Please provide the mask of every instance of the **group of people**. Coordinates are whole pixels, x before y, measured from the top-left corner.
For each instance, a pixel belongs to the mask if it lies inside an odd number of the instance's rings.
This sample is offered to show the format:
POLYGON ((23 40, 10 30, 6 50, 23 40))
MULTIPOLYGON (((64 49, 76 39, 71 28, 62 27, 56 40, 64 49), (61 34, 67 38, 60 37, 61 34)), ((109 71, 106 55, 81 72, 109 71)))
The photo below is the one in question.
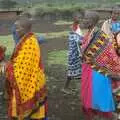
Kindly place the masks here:
MULTIPOLYGON (((68 89, 71 79, 81 79, 81 95, 82 110, 84 111, 86 120, 92 120, 94 117, 94 115, 101 115, 105 116, 109 118, 112 117, 113 113, 117 113, 117 119, 120 120, 120 80, 120 67, 119 69, 120 61, 120 21, 117 19, 120 15, 119 11, 114 10, 110 19, 104 22, 101 29, 97 27, 99 19, 98 13, 94 12, 89 12, 85 13, 83 25, 87 32, 83 35, 80 28, 79 21, 76 17, 75 21, 71 27, 71 31, 69 35, 69 40, 68 63, 68 67, 67 80, 65 84, 64 89, 68 89)), ((41 44, 39 38, 31 31, 32 25, 32 20, 28 17, 22 17, 24 16, 18 18, 13 27, 13 37, 15 41, 15 47, 10 59, 5 65, 6 77, 6 86, 8 98, 8 118, 11 120, 47 120, 47 113, 48 109, 47 104, 47 91, 44 70, 41 59, 40 44, 41 44)), ((5 48, 0 45, 0 60, 4 59, 5 48)))
POLYGON ((119 10, 115 8, 112 13, 111 18, 103 23, 102 28, 98 27, 99 20, 99 16, 98 13, 94 12, 86 12, 84 18, 83 25, 86 30, 87 28, 87 32, 83 35, 80 29, 80 25, 76 19, 72 27, 72 32, 70 32, 69 37, 69 42, 68 63, 68 67, 67 80, 65 84, 64 91, 64 92, 68 92, 69 84, 71 80, 71 79, 82 78, 80 79, 81 89, 80 94, 82 106, 82 110, 84 111, 86 120, 93 120, 96 114, 113 120, 114 115, 115 119, 120 120, 120 22, 119 15, 120 17, 120 12, 119 10))

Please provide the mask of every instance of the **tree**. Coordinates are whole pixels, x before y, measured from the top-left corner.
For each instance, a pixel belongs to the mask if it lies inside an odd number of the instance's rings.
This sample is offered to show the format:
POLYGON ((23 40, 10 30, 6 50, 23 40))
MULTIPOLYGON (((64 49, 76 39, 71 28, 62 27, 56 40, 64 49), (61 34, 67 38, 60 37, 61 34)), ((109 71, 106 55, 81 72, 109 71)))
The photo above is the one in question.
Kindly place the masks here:
POLYGON ((17 2, 16 1, 8 0, 2 0, 0 3, 1 8, 6 9, 14 8, 17 4, 17 2))

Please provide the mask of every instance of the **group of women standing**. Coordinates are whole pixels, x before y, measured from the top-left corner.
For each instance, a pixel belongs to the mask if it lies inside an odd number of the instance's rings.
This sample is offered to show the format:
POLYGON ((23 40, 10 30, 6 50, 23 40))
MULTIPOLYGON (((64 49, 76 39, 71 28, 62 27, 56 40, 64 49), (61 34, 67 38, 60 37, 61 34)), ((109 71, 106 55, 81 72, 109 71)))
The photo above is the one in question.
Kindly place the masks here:
POLYGON ((120 64, 120 21, 117 19, 120 15, 119 11, 116 9, 112 11, 112 15, 110 19, 104 22, 101 29, 96 26, 98 26, 99 18, 98 13, 94 12, 86 12, 84 17, 85 19, 83 22, 84 27, 88 31, 84 34, 86 35, 79 34, 80 36, 79 40, 77 40, 77 29, 72 28, 72 34, 74 34, 74 37, 70 35, 69 41, 70 43, 69 49, 70 49, 68 60, 69 60, 68 65, 68 76, 70 79, 80 75, 81 73, 81 81, 80 79, 81 87, 81 92, 80 97, 81 95, 82 108, 85 114, 86 120, 92 120, 94 119, 94 115, 98 115, 106 117, 109 119, 112 117, 113 113, 116 115, 116 119, 119 120, 120 116, 119 112, 120 106, 119 102, 120 102, 120 68, 119 70, 120 64), (75 71, 78 70, 82 69, 80 73, 75 71), (81 66, 77 64, 78 60, 81 65, 81 66), (77 47, 78 44, 81 48, 81 49, 77 47), (72 45, 76 44, 76 48, 75 50, 75 46, 72 45), (75 43, 73 44, 73 39, 75 43), (79 52, 77 51, 82 50, 79 52))
MULTIPOLYGON (((120 103, 120 84, 119 80, 120 72, 119 68, 120 62, 120 22, 116 19, 120 14, 115 10, 112 15, 111 19, 105 21, 101 30, 97 26, 99 19, 98 13, 94 12, 89 12, 85 13, 83 24, 84 28, 88 30, 87 31, 84 36, 82 32, 81 32, 78 19, 76 17, 74 23, 71 28, 72 29, 69 35, 69 42, 68 63, 68 67, 67 80, 64 89, 67 89, 71 80, 74 79, 81 79, 81 98, 82 108, 85 114, 85 120, 92 120, 95 114, 98 115, 102 115, 109 118, 112 117, 112 113, 115 113, 117 110, 117 119, 120 120, 119 110, 120 106, 119 101, 120 103)), ((8 110, 9 119, 14 120, 17 118, 19 120, 29 119, 32 120, 43 120, 47 119, 47 95, 46 82, 45 78, 44 69, 41 60, 40 46, 38 42, 38 38, 36 36, 31 30, 32 25, 30 19, 26 18, 20 18, 15 22, 14 31, 14 39, 16 39, 16 45, 13 53, 9 61, 6 65, 6 82, 8 94, 8 98, 9 103, 8 110)), ((5 50, 2 48, 3 52, 5 50)))

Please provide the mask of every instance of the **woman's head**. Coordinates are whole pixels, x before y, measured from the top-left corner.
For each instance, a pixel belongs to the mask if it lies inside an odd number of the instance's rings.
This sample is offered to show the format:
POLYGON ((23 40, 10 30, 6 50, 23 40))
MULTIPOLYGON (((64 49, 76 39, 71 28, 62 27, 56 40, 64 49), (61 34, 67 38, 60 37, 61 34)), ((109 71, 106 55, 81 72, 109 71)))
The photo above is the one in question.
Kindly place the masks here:
POLYGON ((99 20, 99 16, 97 12, 90 11, 86 11, 88 12, 85 12, 83 24, 84 26, 84 28, 89 29, 91 29, 95 27, 99 20))
POLYGON ((19 38, 20 38, 26 34, 26 33, 30 32, 32 27, 32 23, 30 19, 26 18, 23 19, 23 18, 19 19, 15 22, 16 29, 16 32, 19 38))
POLYGON ((79 19, 76 15, 74 18, 73 26, 72 24, 72 30, 75 31, 78 29, 79 25, 79 19))
POLYGON ((74 19, 74 24, 79 24, 79 17, 75 16, 74 19))
POLYGON ((112 17, 111 17, 113 21, 119 20, 118 19, 120 15, 120 12, 118 7, 114 7, 116 8, 113 8, 112 13, 112 17))

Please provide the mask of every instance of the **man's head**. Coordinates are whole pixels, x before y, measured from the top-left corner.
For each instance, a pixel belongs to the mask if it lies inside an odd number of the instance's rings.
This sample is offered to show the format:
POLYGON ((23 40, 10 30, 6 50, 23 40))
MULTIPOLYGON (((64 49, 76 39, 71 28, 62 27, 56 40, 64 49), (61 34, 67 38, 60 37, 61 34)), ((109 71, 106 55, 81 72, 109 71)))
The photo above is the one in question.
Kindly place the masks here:
POLYGON ((91 29, 95 27, 99 20, 99 16, 97 12, 95 12, 89 11, 85 13, 84 18, 83 24, 86 29, 91 29))
POLYGON ((25 35, 25 34, 30 32, 31 31, 32 23, 30 19, 26 18, 23 19, 23 18, 20 19, 15 22, 16 30, 16 32, 19 38, 20 38, 25 35))
POLYGON ((112 15, 111 17, 113 21, 119 20, 118 19, 120 15, 120 12, 118 7, 114 7, 116 8, 113 8, 112 15))

